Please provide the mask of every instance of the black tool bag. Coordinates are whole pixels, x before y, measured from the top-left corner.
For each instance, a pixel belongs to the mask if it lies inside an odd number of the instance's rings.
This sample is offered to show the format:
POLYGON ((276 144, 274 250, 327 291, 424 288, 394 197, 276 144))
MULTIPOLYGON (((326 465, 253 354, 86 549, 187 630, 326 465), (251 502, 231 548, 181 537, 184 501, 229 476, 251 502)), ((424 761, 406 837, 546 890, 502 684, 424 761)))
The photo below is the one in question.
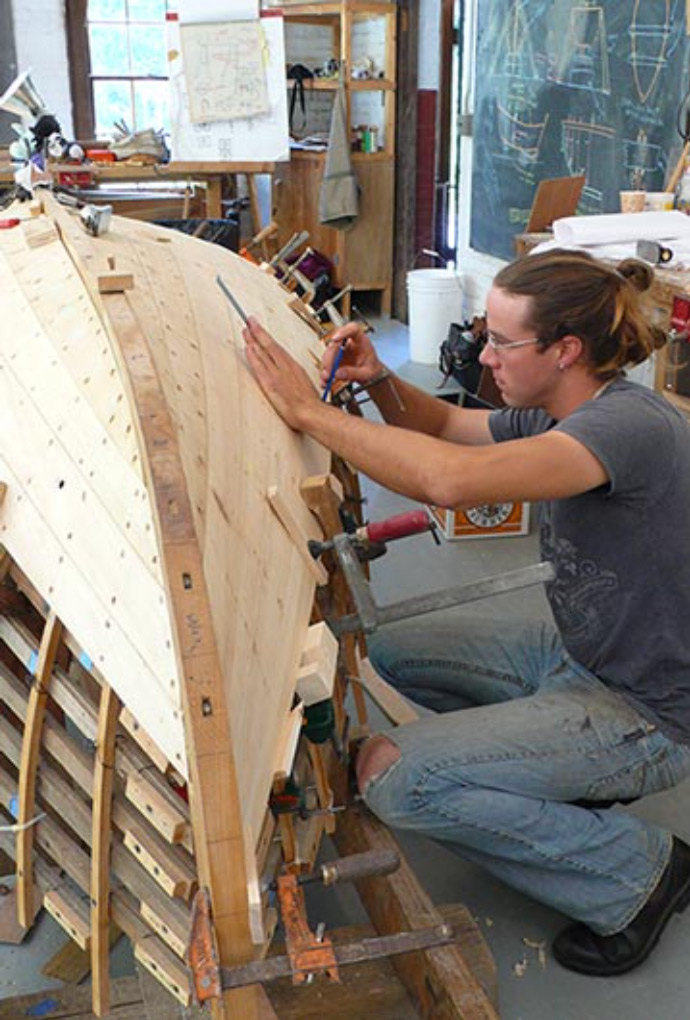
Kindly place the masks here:
POLYGON ((298 130, 303 131, 306 126, 306 109, 304 89, 304 81, 315 78, 313 71, 301 63, 295 63, 289 67, 286 77, 294 82, 290 99, 289 122, 289 129, 291 134, 294 134, 294 127, 293 123, 297 99, 299 99, 300 107, 302 118, 302 127, 298 130))
POLYGON ((471 321, 466 321, 462 324, 451 323, 447 338, 441 345, 439 355, 439 369, 444 375, 444 383, 451 375, 468 393, 476 394, 482 373, 482 367, 478 359, 486 342, 486 318, 478 316, 471 321))

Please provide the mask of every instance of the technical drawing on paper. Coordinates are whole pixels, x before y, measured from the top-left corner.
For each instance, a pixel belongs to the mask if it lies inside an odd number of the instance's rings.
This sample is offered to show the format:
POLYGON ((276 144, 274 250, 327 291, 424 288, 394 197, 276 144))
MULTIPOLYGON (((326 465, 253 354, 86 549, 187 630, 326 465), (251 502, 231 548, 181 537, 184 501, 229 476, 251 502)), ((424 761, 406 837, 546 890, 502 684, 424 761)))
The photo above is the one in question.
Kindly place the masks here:
POLYGON ((254 117, 268 112, 269 104, 262 29, 258 20, 251 22, 238 22, 223 24, 185 24, 181 26, 182 59, 189 100, 189 120, 195 124, 254 117))
POLYGON ((587 177, 581 200, 583 211, 590 213, 598 213, 603 211, 604 195, 608 182, 604 178, 608 167, 612 166, 612 160, 606 158, 607 152, 612 154, 615 148, 615 130, 610 127, 569 118, 562 122, 562 151, 570 176, 583 174, 587 177))
POLYGON ((630 30, 631 53, 630 57, 635 85, 640 101, 645 104, 658 83, 662 68, 666 62, 669 39, 671 32, 671 0, 636 0, 630 30))
POLYGON ((602 6, 577 6, 571 10, 568 30, 563 40, 560 58, 553 74, 554 81, 572 88, 581 88, 597 91, 608 95, 611 91, 611 85, 605 14, 602 6))
POLYGON ((262 18, 262 36, 268 57, 266 67, 269 109, 264 115, 203 123, 192 123, 189 116, 188 84, 183 63, 179 21, 170 19, 167 23, 168 68, 171 102, 171 148, 173 159, 183 161, 205 160, 230 162, 237 161, 280 161, 289 159, 288 111, 285 88, 285 60, 283 19, 278 17, 262 18))

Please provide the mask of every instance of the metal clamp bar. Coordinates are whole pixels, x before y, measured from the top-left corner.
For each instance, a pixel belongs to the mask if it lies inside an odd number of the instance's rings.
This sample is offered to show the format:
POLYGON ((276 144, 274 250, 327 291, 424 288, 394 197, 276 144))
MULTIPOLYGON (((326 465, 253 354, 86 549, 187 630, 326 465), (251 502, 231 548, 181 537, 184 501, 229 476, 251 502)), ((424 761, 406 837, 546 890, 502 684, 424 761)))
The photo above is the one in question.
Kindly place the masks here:
POLYGON ((382 607, 377 607, 373 601, 366 581, 357 563, 357 572, 351 570, 346 573, 359 615, 352 614, 336 620, 329 620, 329 625, 335 636, 362 630, 366 633, 371 633, 380 625, 414 617, 513 591, 554 579, 555 574, 552 564, 545 561, 535 565, 477 581, 408 599, 382 607), (367 594, 373 608, 365 616, 360 609, 361 589, 366 584, 367 594), (360 592, 355 595, 355 587, 360 592))
MULTIPOLYGON (((378 622, 378 611, 367 580, 363 572, 356 553, 353 547, 350 534, 344 533, 333 537, 333 546, 344 574, 349 584, 357 612, 357 625, 354 630, 362 629, 365 633, 369 633, 376 629, 378 622)), ((337 636, 338 632, 334 630, 337 636)))

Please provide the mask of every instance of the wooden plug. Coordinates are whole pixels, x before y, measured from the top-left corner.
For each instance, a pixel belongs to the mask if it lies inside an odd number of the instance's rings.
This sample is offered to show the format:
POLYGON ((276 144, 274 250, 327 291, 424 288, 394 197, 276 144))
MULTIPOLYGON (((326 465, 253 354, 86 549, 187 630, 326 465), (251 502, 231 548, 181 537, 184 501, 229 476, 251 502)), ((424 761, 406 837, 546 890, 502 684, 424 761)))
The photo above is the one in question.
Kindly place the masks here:
POLYGON ((52 242, 58 239, 59 235, 55 224, 50 220, 46 218, 27 219, 22 221, 22 229, 28 247, 35 248, 52 242))
POLYGON ((97 275, 97 281, 98 291, 102 294, 123 292, 134 288, 134 275, 129 273, 108 272, 97 275))
POLYGON ((109 255, 107 258, 107 272, 99 274, 97 277, 98 293, 117 293, 126 291, 134 288, 134 278, 132 273, 122 272, 117 269, 115 255, 109 255))
POLYGON ((333 692, 339 646, 337 640, 325 622, 320 622, 309 627, 296 681, 296 692, 306 707, 331 697, 333 692))
POLYGON ((326 333, 330 331, 330 327, 326 327, 318 318, 310 307, 298 297, 292 296, 288 303, 288 307, 320 337, 323 337, 326 333))
POLYGON ((324 567, 312 558, 308 548, 308 537, 303 531, 285 497, 279 490, 277 486, 270 486, 267 492, 267 499, 269 504, 300 553, 304 564, 318 585, 325 585, 328 581, 328 574, 324 567))

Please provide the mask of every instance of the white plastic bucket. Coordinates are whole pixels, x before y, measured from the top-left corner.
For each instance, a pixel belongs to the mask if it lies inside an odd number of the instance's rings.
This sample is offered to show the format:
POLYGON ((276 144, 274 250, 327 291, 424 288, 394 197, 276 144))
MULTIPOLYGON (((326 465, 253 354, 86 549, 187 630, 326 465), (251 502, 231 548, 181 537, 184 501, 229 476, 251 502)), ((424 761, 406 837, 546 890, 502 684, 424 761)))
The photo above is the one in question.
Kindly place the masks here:
POLYGON ((462 323, 463 319, 463 294, 461 277, 452 269, 414 269, 407 274, 410 360, 424 364, 438 364, 440 346, 447 336, 449 327, 452 322, 462 323))

